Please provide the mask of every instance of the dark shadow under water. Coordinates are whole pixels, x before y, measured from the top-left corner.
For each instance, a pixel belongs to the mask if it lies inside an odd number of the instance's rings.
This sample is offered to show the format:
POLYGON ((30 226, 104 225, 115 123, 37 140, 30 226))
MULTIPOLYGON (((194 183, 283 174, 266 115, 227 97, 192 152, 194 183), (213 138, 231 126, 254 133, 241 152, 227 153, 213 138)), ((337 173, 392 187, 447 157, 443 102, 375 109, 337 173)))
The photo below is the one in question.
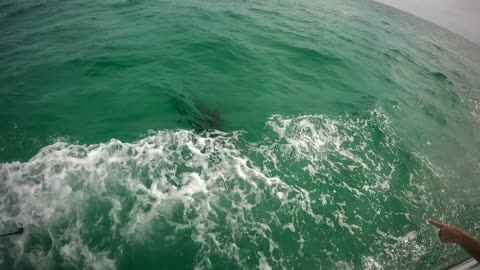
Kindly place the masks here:
POLYGON ((175 109, 182 117, 182 122, 186 123, 190 126, 197 132, 202 132, 214 130, 223 131, 225 130, 225 122, 221 115, 217 110, 213 110, 204 104, 199 98, 195 97, 188 96, 182 93, 171 95, 173 104, 175 109))

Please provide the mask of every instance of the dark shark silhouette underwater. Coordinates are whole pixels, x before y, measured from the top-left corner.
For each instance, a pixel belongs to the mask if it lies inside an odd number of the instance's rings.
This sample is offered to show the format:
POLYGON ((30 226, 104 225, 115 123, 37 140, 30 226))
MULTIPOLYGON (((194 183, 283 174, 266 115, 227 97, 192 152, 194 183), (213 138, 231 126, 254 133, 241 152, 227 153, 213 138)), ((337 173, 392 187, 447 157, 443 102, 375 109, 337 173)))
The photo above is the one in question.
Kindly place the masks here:
POLYGON ((197 132, 212 131, 212 130, 225 131, 225 122, 221 115, 218 111, 211 109, 204 104, 199 98, 195 97, 189 97, 184 94, 179 94, 172 96, 173 102, 175 108, 182 117, 182 121, 186 122, 190 126, 197 132))

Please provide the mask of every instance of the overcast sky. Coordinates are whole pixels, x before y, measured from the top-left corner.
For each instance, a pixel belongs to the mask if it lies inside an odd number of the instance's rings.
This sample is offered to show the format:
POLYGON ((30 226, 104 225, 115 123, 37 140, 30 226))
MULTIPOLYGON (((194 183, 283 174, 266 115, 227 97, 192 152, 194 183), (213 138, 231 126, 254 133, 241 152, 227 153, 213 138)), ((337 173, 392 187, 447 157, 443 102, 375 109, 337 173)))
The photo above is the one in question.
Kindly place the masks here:
POLYGON ((479 45, 480 45, 480 0, 375 0, 377 1, 394 7, 412 14, 439 25, 479 45))

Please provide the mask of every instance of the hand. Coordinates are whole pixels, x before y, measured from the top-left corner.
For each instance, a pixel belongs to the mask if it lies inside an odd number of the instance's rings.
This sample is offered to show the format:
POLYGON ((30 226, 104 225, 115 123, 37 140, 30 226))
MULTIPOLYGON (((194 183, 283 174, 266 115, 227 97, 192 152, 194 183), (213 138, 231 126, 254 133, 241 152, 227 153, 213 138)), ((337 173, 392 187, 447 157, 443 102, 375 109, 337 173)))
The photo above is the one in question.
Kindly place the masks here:
POLYGON ((439 232, 438 236, 441 242, 448 243, 454 243, 461 244, 464 240, 464 239, 468 237, 468 234, 460 228, 453 226, 445 224, 432 220, 428 220, 429 224, 430 224, 440 229, 439 232))

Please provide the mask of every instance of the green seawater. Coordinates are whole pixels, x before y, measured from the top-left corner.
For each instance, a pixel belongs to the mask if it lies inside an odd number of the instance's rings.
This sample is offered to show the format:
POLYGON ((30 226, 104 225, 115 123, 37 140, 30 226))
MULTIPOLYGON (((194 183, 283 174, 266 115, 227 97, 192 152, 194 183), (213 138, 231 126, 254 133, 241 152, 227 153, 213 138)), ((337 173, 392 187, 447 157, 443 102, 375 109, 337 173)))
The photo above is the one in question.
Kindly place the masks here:
POLYGON ((281 1, 177 0, 0 0, 0 233, 12 231, 23 224, 24 234, 0 238, 0 269, 440 269, 468 257, 459 247, 439 243, 435 229, 425 223, 428 217, 460 226, 480 237, 480 63, 480 47, 423 20, 368 0, 289 0, 281 1))

